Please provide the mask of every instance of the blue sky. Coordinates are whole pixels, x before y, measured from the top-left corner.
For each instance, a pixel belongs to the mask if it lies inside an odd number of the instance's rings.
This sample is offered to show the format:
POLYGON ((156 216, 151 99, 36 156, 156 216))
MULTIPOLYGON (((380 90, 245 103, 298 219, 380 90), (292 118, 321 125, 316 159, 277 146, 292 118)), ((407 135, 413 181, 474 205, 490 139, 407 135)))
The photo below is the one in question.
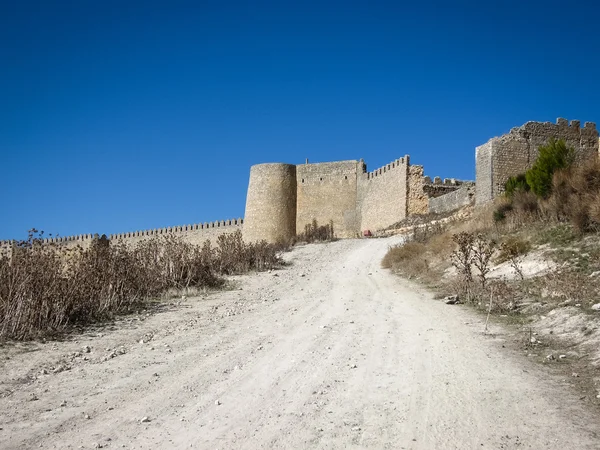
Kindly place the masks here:
POLYGON ((23 238, 30 227, 64 235, 87 233, 113 233, 242 217, 250 165, 265 162, 299 163, 364 158, 370 171, 406 154, 430 176, 474 179, 474 147, 529 120, 554 121, 557 117, 600 122, 598 9, 593 2, 536 1, 460 2, 336 2, 276 2, 30 1, 0 2, 0 198, 3 212, 0 222, 0 239, 23 238))

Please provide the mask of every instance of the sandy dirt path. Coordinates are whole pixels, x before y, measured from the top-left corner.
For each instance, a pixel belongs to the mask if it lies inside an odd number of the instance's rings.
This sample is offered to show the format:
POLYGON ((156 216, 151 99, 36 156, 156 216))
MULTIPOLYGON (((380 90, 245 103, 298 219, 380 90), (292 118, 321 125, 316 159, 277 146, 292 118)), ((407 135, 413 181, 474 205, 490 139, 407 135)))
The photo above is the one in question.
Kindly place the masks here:
POLYGON ((49 448, 166 448, 248 449, 261 448, 520 449, 600 449, 600 422, 594 412, 584 408, 567 381, 560 379, 503 346, 503 331, 495 328, 491 336, 483 334, 483 319, 464 307, 445 305, 423 290, 410 285, 380 268, 380 260, 393 239, 353 240, 301 247, 286 255, 293 265, 282 270, 237 278, 241 288, 188 300, 153 314, 130 317, 60 342, 38 343, 0 348, 0 449, 49 448))

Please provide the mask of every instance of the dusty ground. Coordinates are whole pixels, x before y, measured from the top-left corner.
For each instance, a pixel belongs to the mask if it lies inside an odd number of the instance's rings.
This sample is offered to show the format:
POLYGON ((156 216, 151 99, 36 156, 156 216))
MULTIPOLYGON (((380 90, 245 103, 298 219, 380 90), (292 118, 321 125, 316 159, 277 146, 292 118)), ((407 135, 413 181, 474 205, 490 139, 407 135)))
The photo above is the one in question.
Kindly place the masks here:
POLYGON ((354 240, 301 247, 286 256, 294 263, 284 270, 238 278, 240 289, 189 299, 150 315, 131 317, 63 341, 0 347, 0 449, 47 448, 293 448, 494 449, 600 449, 600 422, 594 410, 587 410, 570 383, 504 346, 506 335, 498 327, 483 335, 483 318, 463 307, 447 305, 379 268, 381 258, 394 239, 354 240))

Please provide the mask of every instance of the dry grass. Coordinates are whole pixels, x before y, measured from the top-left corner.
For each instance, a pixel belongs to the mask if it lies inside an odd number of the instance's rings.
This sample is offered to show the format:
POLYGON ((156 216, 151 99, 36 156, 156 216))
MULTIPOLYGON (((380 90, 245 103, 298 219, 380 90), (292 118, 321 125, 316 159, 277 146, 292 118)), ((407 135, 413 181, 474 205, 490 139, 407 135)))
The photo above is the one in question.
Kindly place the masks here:
POLYGON ((62 332, 72 325, 106 319, 137 307, 144 301, 175 289, 210 288, 221 286, 223 282, 221 275, 273 268, 280 262, 279 249, 264 242, 255 244, 244 243, 239 232, 219 237, 217 246, 213 248, 208 240, 200 247, 185 242, 174 236, 157 237, 143 241, 131 249, 122 242, 113 243, 104 238, 94 240, 89 248, 78 247, 69 249, 55 244, 44 244, 36 231, 32 229, 27 240, 17 243, 13 249, 11 257, 0 257, 0 338, 26 339, 42 335, 62 332))

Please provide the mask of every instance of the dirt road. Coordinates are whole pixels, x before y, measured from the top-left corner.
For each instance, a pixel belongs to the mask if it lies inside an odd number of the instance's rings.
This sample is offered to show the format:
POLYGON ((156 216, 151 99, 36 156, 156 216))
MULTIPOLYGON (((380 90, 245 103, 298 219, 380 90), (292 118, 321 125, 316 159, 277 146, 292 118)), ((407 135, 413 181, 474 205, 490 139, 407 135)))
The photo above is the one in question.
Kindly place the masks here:
POLYGON ((586 410, 568 383, 503 347, 503 332, 495 329, 491 337, 483 335, 483 320, 464 307, 446 305, 380 268, 380 260, 393 239, 339 241, 331 244, 300 247, 286 256, 294 265, 276 272, 240 277, 238 289, 184 301, 153 314, 126 318, 113 325, 91 330, 63 342, 38 343, 0 348, 0 449, 46 448, 196 448, 224 449, 249 448, 534 449, 600 449, 600 422, 594 412, 586 410))

